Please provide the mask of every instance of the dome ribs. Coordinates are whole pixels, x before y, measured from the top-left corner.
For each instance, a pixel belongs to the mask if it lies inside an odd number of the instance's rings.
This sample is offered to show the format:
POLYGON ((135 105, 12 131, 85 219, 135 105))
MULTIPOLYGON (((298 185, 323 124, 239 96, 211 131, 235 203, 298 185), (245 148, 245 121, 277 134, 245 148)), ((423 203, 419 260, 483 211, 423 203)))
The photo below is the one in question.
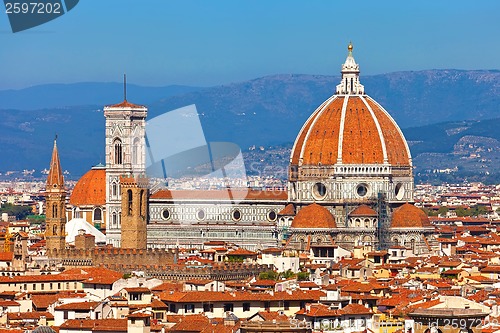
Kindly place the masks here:
POLYGON ((370 113, 359 96, 351 96, 347 106, 345 124, 343 138, 343 143, 342 162, 345 164, 379 164, 383 163, 383 152, 381 140, 378 135, 373 134, 378 132, 376 125, 370 113))
MULTIPOLYGON (((343 99, 344 98, 336 98, 327 105, 314 119, 307 127, 307 133, 302 142, 298 142, 293 153, 295 155, 297 150, 303 150, 302 165, 325 165, 334 164, 337 158, 338 137, 343 99)), ((299 137, 303 136, 302 132, 299 137)))
POLYGON ((396 123, 382 107, 370 97, 365 95, 347 96, 336 95, 330 98, 318 108, 314 112, 302 128, 297 138, 291 154, 291 166, 298 166, 302 165, 314 167, 335 165, 340 162, 344 164, 390 164, 396 167, 411 167, 411 155, 403 135, 396 123))
POLYGON ((304 142, 308 134, 310 127, 314 123, 316 118, 321 114, 321 112, 331 101, 336 99, 336 96, 332 96, 316 109, 313 113, 308 119, 302 128, 298 135, 293 148, 290 161, 292 165, 299 165, 300 156, 302 149, 304 145, 304 142))
POLYGON ((370 106, 382 129, 387 150, 387 157, 390 164, 398 166, 410 166, 410 158, 407 153, 407 148, 402 134, 397 126, 379 106, 368 97, 366 100, 370 106))

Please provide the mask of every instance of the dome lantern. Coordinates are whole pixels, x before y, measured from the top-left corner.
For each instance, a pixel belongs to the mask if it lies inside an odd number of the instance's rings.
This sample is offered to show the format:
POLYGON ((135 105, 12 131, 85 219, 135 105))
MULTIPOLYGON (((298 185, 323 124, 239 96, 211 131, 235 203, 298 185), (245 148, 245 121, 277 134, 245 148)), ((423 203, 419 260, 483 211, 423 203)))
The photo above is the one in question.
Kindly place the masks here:
POLYGON ((336 88, 336 94, 341 95, 364 95, 364 86, 360 84, 359 79, 359 66, 352 55, 353 47, 352 43, 349 43, 348 48, 348 55, 345 62, 342 66, 341 75, 341 80, 340 84, 336 88))

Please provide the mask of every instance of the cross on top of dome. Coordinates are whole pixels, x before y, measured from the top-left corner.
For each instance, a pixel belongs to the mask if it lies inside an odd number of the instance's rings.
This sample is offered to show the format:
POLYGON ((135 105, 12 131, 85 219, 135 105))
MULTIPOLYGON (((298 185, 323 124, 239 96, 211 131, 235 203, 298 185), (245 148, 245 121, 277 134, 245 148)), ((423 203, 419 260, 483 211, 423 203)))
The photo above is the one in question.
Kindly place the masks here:
POLYGON ((347 95, 364 95, 364 86, 360 84, 359 79, 359 66, 352 55, 353 46, 352 43, 349 43, 348 48, 348 55, 345 62, 342 66, 341 72, 342 78, 340 84, 336 88, 336 94, 347 95))

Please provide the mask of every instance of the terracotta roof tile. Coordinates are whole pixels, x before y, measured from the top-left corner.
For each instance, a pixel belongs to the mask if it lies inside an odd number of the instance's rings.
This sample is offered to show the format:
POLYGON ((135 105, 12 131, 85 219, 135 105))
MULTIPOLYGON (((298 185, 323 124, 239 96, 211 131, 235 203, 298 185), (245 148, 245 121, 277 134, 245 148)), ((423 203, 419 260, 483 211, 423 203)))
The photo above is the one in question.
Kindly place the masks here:
POLYGON ((406 142, 399 128, 386 111, 368 96, 350 96, 346 105, 345 117, 342 119, 342 110, 345 96, 334 96, 316 109, 303 126, 296 139, 291 156, 291 165, 299 165, 302 157, 302 165, 332 165, 337 163, 339 142, 339 138, 342 134, 342 164, 384 164, 384 157, 381 138, 374 117, 375 117, 380 127, 386 148, 388 162, 393 165, 404 166, 411 166, 410 157, 406 142), (343 133, 339 133, 341 120, 345 121, 343 133), (364 102, 373 110, 373 116, 368 107, 364 102))
POLYGON ((308 317, 338 317, 341 315, 340 314, 339 310, 334 309, 330 309, 329 306, 322 304, 309 304, 311 305, 306 305, 306 307, 296 312, 296 315, 304 315, 308 317))
POLYGON ((41 316, 45 316, 48 320, 52 320, 55 318, 54 317, 51 313, 47 312, 41 312, 33 311, 31 312, 21 312, 7 313, 7 317, 9 321, 21 320, 36 319, 40 319, 41 316))
POLYGON ((179 292, 164 292, 159 294, 160 299, 165 302, 198 302, 235 301, 258 301, 289 300, 318 300, 326 294, 322 291, 316 290, 311 290, 305 291, 299 290, 291 293, 283 292, 276 292, 272 295, 268 293, 256 293, 236 291, 234 292, 223 292, 201 291, 179 292))
POLYGON ((145 106, 141 105, 134 104, 129 102, 126 100, 125 100, 120 103, 112 105, 108 105, 105 107, 110 108, 145 108, 145 106))
POLYGON ((294 205, 290 203, 291 204, 286 205, 284 209, 279 212, 278 215, 285 216, 294 216, 295 214, 295 209, 294 205))
POLYGON ((48 294, 37 294, 31 295, 31 299, 33 306, 37 309, 46 309, 52 304, 57 302, 61 298, 81 298, 85 297, 85 293, 59 292, 58 293, 48 294))
POLYGON ((87 205, 96 206, 103 206, 106 202, 105 196, 106 188, 106 172, 104 168, 93 168, 83 175, 76 184, 72 192, 70 199, 70 204, 74 206, 83 206, 87 205))
POLYGON ((8 262, 12 261, 13 257, 13 252, 0 252, 0 261, 10 261, 8 262))
POLYGON ((310 205, 303 207, 297 214, 293 220, 291 227, 294 228, 328 228, 326 229, 336 228, 336 224, 335 219, 331 213, 324 207, 315 203, 310 205))
POLYGON ((373 314, 372 310, 360 304, 352 303, 351 303, 342 308, 339 312, 344 315, 366 315, 373 314))
POLYGON ((278 200, 277 201, 287 200, 288 196, 287 191, 283 190, 272 190, 272 191, 244 189, 227 191, 228 190, 171 190, 163 189, 151 195, 151 199, 166 199, 189 200, 214 200, 229 201, 235 198, 243 200, 270 201, 278 200))
POLYGON ((378 214, 375 210, 368 206, 363 204, 359 206, 350 213, 349 216, 355 217, 356 216, 365 217, 378 216, 378 214))
POLYGON ((391 223, 391 228, 413 228, 432 227, 428 217, 423 210, 420 209, 409 203, 405 203, 393 211, 391 223))
POLYGON ((241 248, 237 248, 239 249, 236 249, 227 253, 228 256, 232 256, 230 255, 237 256, 255 256, 258 254, 255 252, 251 251, 241 248))
POLYGON ((64 322, 60 327, 62 329, 84 330, 101 331, 127 332, 127 319, 99 319, 95 320, 87 319, 71 319, 64 322))
POLYGON ((54 308, 56 310, 85 310, 89 311, 94 309, 98 306, 99 306, 100 302, 71 302, 73 303, 68 303, 59 305, 54 308))

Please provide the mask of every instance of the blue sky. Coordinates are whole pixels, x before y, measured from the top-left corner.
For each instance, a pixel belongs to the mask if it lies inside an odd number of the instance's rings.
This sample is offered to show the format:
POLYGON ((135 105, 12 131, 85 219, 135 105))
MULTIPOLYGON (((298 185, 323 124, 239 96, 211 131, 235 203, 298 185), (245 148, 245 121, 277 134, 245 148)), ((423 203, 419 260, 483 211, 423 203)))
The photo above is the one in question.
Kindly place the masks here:
POLYGON ((207 86, 245 80, 271 74, 284 73, 337 75, 346 55, 346 46, 352 39, 356 61, 360 63, 362 74, 375 74, 395 71, 443 68, 472 69, 500 69, 500 1, 413 1, 247 0, 198 0, 80 0, 79 4, 67 14, 51 22, 24 32, 12 34, 5 12, 0 12, 0 89, 15 89, 45 83, 66 83, 90 81, 119 81, 125 71, 131 83, 154 86, 177 84, 207 86))

